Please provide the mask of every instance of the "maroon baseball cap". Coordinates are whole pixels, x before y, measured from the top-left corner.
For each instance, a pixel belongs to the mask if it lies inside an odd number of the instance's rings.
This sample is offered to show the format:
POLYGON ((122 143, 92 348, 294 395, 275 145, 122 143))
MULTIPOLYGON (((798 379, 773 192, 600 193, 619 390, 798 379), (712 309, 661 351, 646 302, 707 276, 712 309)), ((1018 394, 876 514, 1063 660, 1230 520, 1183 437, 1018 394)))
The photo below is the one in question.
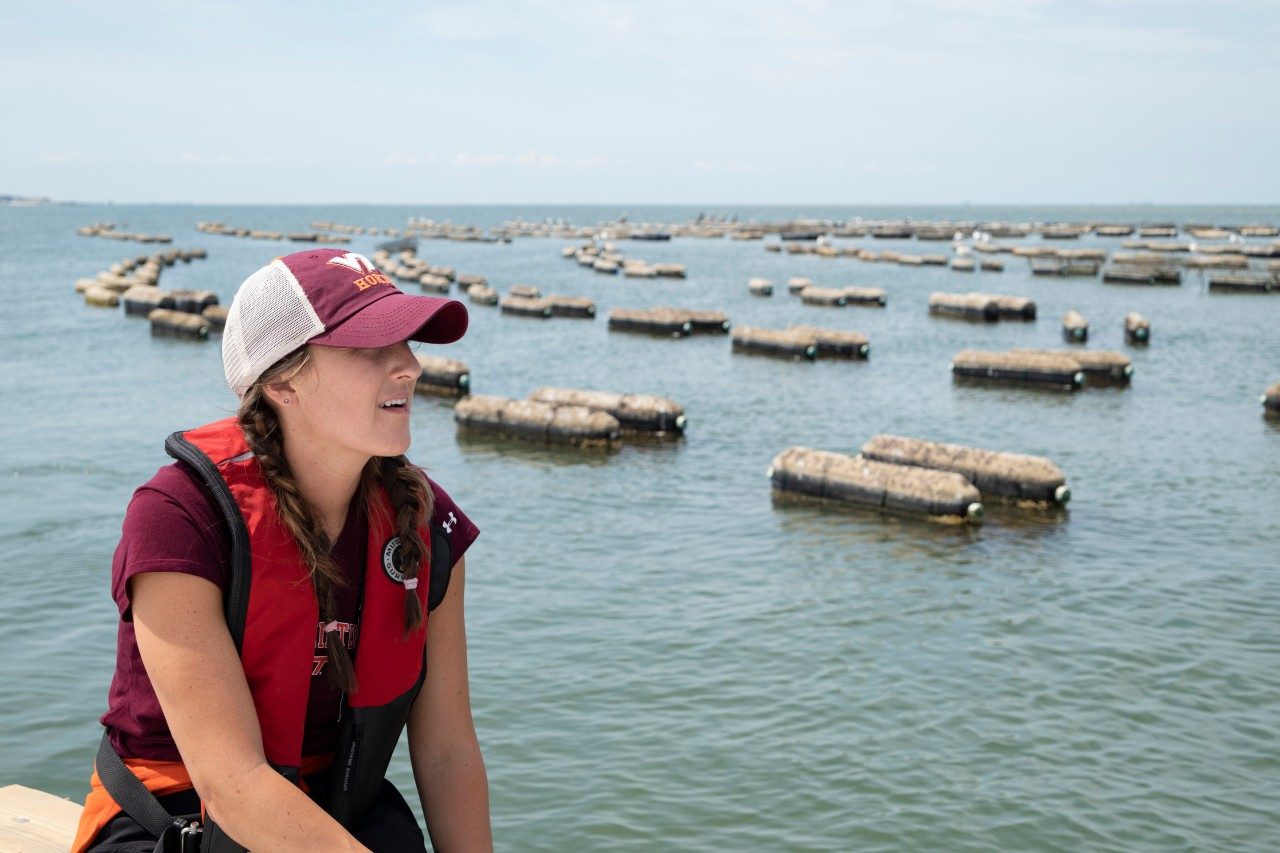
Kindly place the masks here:
POLYGON ((223 334, 223 362, 229 385, 241 396, 271 364, 307 343, 336 347, 375 348, 412 340, 441 344, 454 342, 464 335, 468 325, 468 312, 462 303, 454 299, 404 293, 364 255, 340 249, 317 248, 280 257, 245 280, 232 302, 223 334))
POLYGON ((318 249, 291 254, 278 260, 290 271, 306 295, 313 309, 326 328, 324 332, 309 339, 310 343, 336 347, 377 348, 408 340, 442 344, 454 342, 464 336, 468 323, 468 314, 463 303, 451 299, 404 293, 363 255, 339 249, 318 249))

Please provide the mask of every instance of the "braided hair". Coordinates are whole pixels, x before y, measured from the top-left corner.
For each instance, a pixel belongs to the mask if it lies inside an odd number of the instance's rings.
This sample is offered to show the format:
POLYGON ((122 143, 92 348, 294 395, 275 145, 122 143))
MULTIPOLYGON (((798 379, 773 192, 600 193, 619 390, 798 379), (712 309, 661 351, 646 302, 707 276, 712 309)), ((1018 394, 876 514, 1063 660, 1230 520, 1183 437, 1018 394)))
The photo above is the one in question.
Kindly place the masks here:
MULTIPOLYGON (((336 618, 335 590, 349 583, 330 555, 332 544, 318 517, 303 496, 285 457, 283 426, 262 388, 275 382, 289 381, 306 367, 310 359, 305 346, 272 365, 245 393, 239 406, 238 419, 249 446, 274 497, 281 520, 298 545, 315 592, 321 621, 327 624, 336 618)), ((386 490, 391 507, 391 521, 399 543, 399 567, 405 579, 417 578, 429 548, 418 531, 433 512, 433 494, 422 471, 401 455, 394 457, 372 457, 365 465, 355 497, 366 512, 385 509, 376 498, 379 487, 386 490)), ((352 694, 357 688, 353 663, 343 641, 333 640, 326 642, 326 674, 332 687, 352 694)), ((406 636, 422 626, 424 617, 419 597, 406 588, 403 631, 406 636)))

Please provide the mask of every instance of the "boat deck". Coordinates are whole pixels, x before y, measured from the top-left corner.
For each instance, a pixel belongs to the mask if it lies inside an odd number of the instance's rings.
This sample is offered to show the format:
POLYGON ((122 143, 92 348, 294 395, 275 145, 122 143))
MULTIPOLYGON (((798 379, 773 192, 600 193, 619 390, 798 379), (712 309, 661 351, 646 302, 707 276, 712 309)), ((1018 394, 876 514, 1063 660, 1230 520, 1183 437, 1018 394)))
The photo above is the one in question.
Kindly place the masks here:
POLYGON ((66 853, 72 843, 82 807, 77 803, 37 790, 18 785, 0 786, 0 853, 66 853))

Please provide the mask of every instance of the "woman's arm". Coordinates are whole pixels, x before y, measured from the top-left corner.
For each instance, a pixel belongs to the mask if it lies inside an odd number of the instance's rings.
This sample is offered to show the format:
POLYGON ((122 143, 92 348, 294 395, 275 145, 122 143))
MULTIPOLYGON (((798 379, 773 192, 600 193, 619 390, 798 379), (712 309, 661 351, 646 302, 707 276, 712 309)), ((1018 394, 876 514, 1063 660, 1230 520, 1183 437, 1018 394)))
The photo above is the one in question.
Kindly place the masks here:
POLYGON ((139 651, 176 744, 207 811, 230 836, 248 848, 258 850, 361 850, 365 849, 329 815, 266 762, 259 725, 247 682, 222 612, 221 594, 216 585, 200 577, 173 572, 140 573, 131 579, 132 611, 139 651))
POLYGON ((411 762, 433 846, 443 851, 492 851, 487 775, 474 729, 469 694, 463 598, 465 559, 460 559, 454 567, 444 600, 429 616, 425 684, 410 713, 408 725, 411 762))

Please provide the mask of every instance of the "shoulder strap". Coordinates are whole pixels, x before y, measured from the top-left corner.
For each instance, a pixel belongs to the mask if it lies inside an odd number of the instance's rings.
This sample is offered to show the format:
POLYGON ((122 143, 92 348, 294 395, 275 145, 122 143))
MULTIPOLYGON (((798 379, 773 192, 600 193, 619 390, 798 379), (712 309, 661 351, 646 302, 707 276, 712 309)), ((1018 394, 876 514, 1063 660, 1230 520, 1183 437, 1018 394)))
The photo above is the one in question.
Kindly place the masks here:
POLYGON ((108 733, 104 732, 95 760, 95 767, 105 789, 120 807, 149 833, 158 839, 173 826, 184 828, 188 822, 169 814, 156 797, 123 762, 111 744, 108 733))
POLYGON ((201 449, 187 439, 182 432, 175 432, 165 441, 165 448, 169 455, 192 466, 209 489, 227 522, 231 537, 231 574, 224 604, 227 625, 238 652, 242 651, 252 573, 248 531, 238 505, 216 465, 201 449))

